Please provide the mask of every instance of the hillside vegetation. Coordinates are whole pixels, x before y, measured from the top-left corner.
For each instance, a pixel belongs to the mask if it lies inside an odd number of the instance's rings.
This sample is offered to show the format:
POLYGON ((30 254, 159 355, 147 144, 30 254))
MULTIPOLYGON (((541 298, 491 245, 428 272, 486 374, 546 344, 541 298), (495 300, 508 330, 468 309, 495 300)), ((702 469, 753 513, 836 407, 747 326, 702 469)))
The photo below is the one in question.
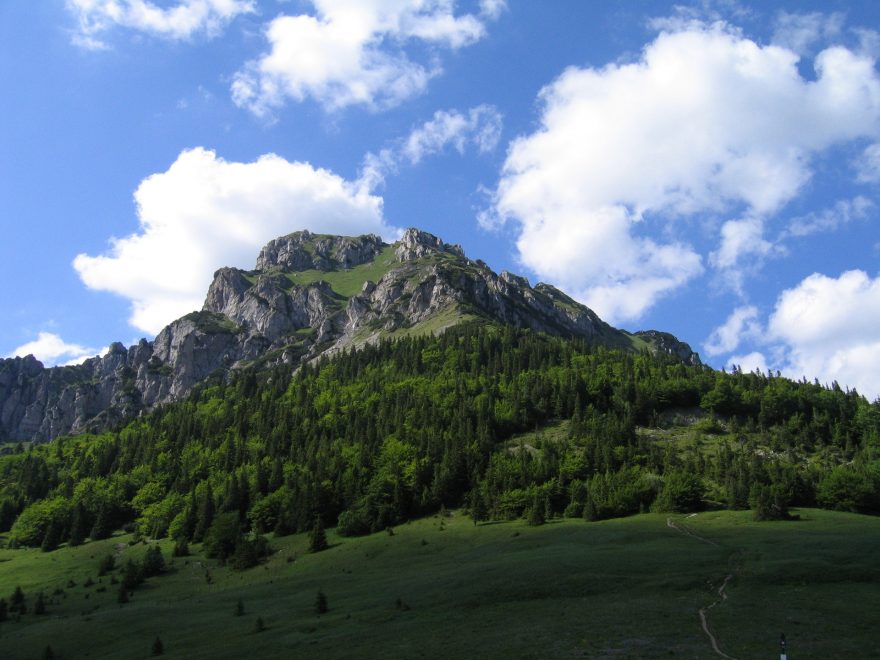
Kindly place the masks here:
POLYGON ((339 355, 296 371, 240 372, 232 380, 209 382, 184 403, 167 406, 112 433, 65 438, 0 459, 0 532, 9 531, 10 544, 51 549, 66 541, 100 538, 121 527, 152 537, 202 542, 218 516, 234 517, 231 534, 293 533, 311 529, 317 519, 347 535, 375 532, 445 507, 466 506, 477 519, 504 520, 530 516, 534 522, 562 515, 596 520, 647 511, 695 511, 710 501, 733 510, 752 507, 760 518, 785 518, 788 506, 818 506, 870 513, 880 512, 880 404, 870 404, 855 392, 758 374, 727 374, 646 354, 625 353, 526 331, 476 324, 448 330, 442 337, 409 338, 339 355), (696 409, 707 415, 673 439, 669 430, 639 431, 644 427, 658 428, 678 411, 696 409), (515 434, 538 432, 530 452, 510 446, 515 434), (566 433, 541 443, 540 429, 558 424, 564 419, 566 433))
POLYGON ((0 613, 0 648, 30 658, 55 639, 68 657, 144 656, 151 642, 183 657, 236 657, 257 651, 269 658, 310 653, 315 645, 325 657, 370 656, 495 657, 565 655, 707 655, 711 638, 728 654, 752 657, 773 651, 779 631, 799 634, 799 657, 829 657, 876 644, 865 618, 876 609, 878 518, 801 508, 816 506, 866 514, 880 513, 880 406, 851 391, 764 374, 724 373, 662 355, 629 352, 475 321, 433 335, 386 341, 291 369, 243 370, 209 379, 184 402, 168 405, 108 433, 61 438, 0 457, 0 613), (316 615, 319 590, 330 610, 316 615))

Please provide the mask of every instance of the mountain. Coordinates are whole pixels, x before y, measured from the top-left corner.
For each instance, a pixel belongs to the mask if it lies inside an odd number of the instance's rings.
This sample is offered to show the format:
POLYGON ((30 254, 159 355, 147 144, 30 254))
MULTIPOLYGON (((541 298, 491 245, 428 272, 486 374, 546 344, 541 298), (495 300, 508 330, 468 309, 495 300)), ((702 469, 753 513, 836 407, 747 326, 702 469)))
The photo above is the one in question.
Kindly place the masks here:
POLYGON ((460 246, 447 244, 437 237, 416 229, 407 229, 399 241, 388 245, 375 235, 352 237, 321 235, 301 231, 270 241, 260 252, 253 271, 224 267, 215 273, 202 309, 184 316, 165 327, 152 342, 145 339, 128 348, 119 343, 112 344, 107 354, 74 366, 46 368, 32 356, 0 360, 0 441, 46 441, 63 434, 102 429, 160 404, 184 399, 195 385, 214 375, 245 367, 266 368, 282 364, 294 366, 317 357, 387 338, 439 333, 462 322, 478 320, 524 328, 563 337, 575 337, 622 350, 670 354, 688 364, 699 364, 699 356, 671 334, 655 331, 631 333, 611 327, 590 310, 551 285, 540 283, 532 287, 526 278, 505 272, 496 275, 484 262, 467 258, 460 246))

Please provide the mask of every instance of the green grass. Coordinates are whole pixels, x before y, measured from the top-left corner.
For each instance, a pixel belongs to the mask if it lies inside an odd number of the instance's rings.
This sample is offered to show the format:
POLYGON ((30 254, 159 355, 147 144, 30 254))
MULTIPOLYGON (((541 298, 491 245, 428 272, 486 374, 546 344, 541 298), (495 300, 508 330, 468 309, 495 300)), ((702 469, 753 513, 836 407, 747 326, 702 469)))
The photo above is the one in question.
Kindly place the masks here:
POLYGON ((432 335, 438 335, 450 327, 456 325, 479 320, 480 316, 463 311, 460 307, 452 305, 443 310, 432 315, 424 321, 410 326, 391 331, 387 331, 379 327, 363 327, 354 335, 351 345, 356 346, 361 346, 370 341, 374 341, 378 338, 387 339, 432 335))
MULTIPOLYGON (((331 550, 315 555, 306 553, 307 537, 298 535, 272 541, 276 552, 265 565, 238 574, 197 556, 176 560, 167 575, 149 579, 126 605, 119 605, 107 577, 86 589, 86 578, 96 579, 97 560, 127 536, 48 553, 32 550, 0 550, 0 593, 7 597, 18 583, 28 594, 31 606, 37 590, 64 589, 43 617, 28 613, 18 622, 0 623, 0 658, 36 658, 50 642, 58 658, 141 658, 149 656, 152 640, 159 634, 169 658, 414 657, 536 658, 581 656, 660 657, 712 657, 711 648, 698 620, 698 609, 711 603, 724 576, 732 571, 728 600, 711 610, 709 622, 725 652, 738 658, 773 657, 780 632, 786 633, 792 658, 876 657, 880 652, 874 617, 880 609, 880 557, 880 518, 802 509, 800 522, 754 523, 747 512, 713 512, 682 520, 691 530, 719 544, 712 546, 667 527, 665 516, 651 514, 597 523, 567 520, 530 528, 521 521, 474 526, 463 516, 424 519, 397 527, 394 536, 383 533, 356 539, 339 539, 330 531, 331 550), (318 589, 328 596, 330 612, 320 617, 312 610, 318 589), (232 615, 239 597, 245 605, 245 616, 232 615), (267 624, 264 633, 253 632, 257 616, 267 624), (204 581, 205 564, 210 565, 213 583, 204 581)), ((125 546, 120 555, 141 557, 143 545, 125 546)), ((167 558, 171 545, 162 543, 167 558)))
POLYGON ((622 331, 631 344, 632 350, 638 352, 645 351, 652 352, 652 345, 640 337, 626 331, 622 331))
POLYGON ((477 320, 478 316, 464 312, 459 306, 450 306, 427 319, 412 326, 398 330, 389 335, 393 337, 401 337, 422 336, 430 334, 436 335, 455 325, 477 320))
POLYGON ((561 444, 569 439, 570 429, 571 424, 570 420, 563 420, 548 424, 534 431, 519 434, 515 434, 504 442, 504 447, 511 452, 517 452, 522 448, 531 453, 537 455, 548 444, 561 444))
POLYGON ((390 245, 383 248, 372 262, 356 266, 350 269, 331 271, 324 271, 312 269, 284 274, 294 285, 303 286, 322 280, 326 281, 336 293, 346 298, 350 298, 360 292, 364 283, 368 281, 377 282, 397 264, 394 254, 394 246, 390 245))
POLYGON ((199 329, 208 334, 229 333, 237 333, 240 329, 235 323, 225 316, 216 312, 204 311, 194 311, 183 317, 186 320, 192 321, 199 329))

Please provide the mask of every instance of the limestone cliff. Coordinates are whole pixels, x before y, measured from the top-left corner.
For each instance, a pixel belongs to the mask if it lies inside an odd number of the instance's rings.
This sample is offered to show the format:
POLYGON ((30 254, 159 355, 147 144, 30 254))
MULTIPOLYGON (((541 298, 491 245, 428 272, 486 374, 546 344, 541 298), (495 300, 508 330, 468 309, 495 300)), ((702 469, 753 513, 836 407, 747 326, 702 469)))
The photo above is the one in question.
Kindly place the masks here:
POLYGON ((695 365, 700 357, 670 334, 653 331, 631 334, 611 327, 590 310, 548 284, 530 285, 527 279, 507 272, 496 274, 482 262, 468 259, 459 246, 446 244, 436 236, 411 228, 392 246, 375 236, 347 237, 318 235, 303 231, 273 240, 261 250, 254 271, 223 267, 215 273, 202 309, 168 324, 152 342, 145 340, 127 348, 116 342, 106 355, 86 360, 82 365, 47 369, 32 357, 0 360, 0 440, 45 441, 63 434, 102 429, 160 403, 183 399, 208 376, 247 366, 297 365, 316 356, 388 337, 439 332, 462 321, 479 318, 561 336, 579 337, 626 350, 652 350, 695 365))

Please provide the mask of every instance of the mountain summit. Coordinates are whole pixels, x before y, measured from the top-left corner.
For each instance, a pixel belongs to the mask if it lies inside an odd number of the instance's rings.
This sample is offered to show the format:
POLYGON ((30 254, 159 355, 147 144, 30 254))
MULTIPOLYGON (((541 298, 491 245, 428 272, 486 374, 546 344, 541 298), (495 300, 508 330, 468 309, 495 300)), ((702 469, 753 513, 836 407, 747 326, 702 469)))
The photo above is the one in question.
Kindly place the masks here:
POLYGON ((438 333, 461 322, 481 320, 567 337, 577 337, 617 349, 666 353, 689 364, 699 364, 699 356, 670 334, 654 331, 631 333, 611 327, 590 310, 551 285, 540 283, 532 287, 526 278, 506 272, 496 274, 482 261, 468 259, 460 246, 447 244, 437 237, 416 229, 407 229, 399 241, 388 245, 375 235, 349 237, 321 235, 302 230, 270 241, 260 252, 254 269, 220 268, 215 274, 202 309, 168 324, 151 343, 145 339, 128 348, 115 342, 105 356, 88 359, 81 365, 46 369, 33 356, 0 360, 0 440, 45 441, 63 434, 100 429, 160 403, 180 400, 210 375, 244 367, 269 367, 281 364, 294 366, 322 355, 386 338, 438 333))

